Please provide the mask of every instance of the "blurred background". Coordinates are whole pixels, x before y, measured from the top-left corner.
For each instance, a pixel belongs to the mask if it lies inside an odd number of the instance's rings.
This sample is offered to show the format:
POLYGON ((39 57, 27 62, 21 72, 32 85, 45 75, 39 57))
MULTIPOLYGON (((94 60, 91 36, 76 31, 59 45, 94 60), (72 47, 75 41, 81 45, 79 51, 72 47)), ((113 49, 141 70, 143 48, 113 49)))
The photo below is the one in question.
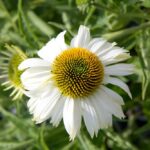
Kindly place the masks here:
POLYGON ((27 97, 18 95, 16 100, 11 100, 14 98, 18 91, 13 95, 12 91, 17 88, 12 81, 15 78, 10 76, 0 79, 0 150, 83 150, 150 150, 150 65, 150 0, 67 0, 0 0, 0 72, 0 76, 9 72, 14 67, 11 64, 12 56, 14 56, 13 51, 19 52, 16 49, 22 50, 28 57, 36 56, 36 52, 50 39, 63 30, 67 30, 67 41, 69 41, 78 30, 79 25, 83 24, 89 27, 91 31, 92 37, 102 37, 111 42, 117 42, 119 46, 129 50, 131 56, 131 59, 127 62, 135 65, 135 74, 127 77, 123 78, 130 87, 133 97, 132 101, 121 89, 115 87, 111 87, 123 96, 125 103, 123 107, 126 117, 123 121, 113 117, 113 127, 105 130, 100 130, 98 136, 91 139, 85 128, 83 122, 80 135, 71 143, 62 123, 56 128, 52 127, 49 121, 36 126, 32 121, 32 117, 29 113, 26 105, 27 101, 27 97), (6 89, 8 85, 6 82, 9 82, 9 87, 11 83, 14 88, 6 89))

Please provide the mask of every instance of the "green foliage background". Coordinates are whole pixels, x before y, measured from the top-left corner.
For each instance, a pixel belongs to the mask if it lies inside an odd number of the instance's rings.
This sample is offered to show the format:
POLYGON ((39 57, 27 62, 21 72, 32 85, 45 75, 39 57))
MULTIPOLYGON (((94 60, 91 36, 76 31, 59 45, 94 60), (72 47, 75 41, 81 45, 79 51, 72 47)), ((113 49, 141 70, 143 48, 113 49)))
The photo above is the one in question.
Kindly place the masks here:
POLYGON ((91 30, 93 37, 103 37, 112 42, 117 42, 119 46, 126 48, 130 53, 132 57, 128 62, 136 65, 135 74, 128 77, 126 81, 130 88, 133 95, 133 100, 130 100, 124 92, 118 88, 114 87, 124 98, 126 104, 123 108, 127 117, 123 120, 114 119, 113 127, 105 130, 100 130, 97 138, 91 139, 88 134, 83 124, 80 135, 72 142, 70 142, 62 122, 57 129, 53 127, 47 122, 36 126, 32 121, 26 106, 27 98, 25 97, 17 101, 11 101, 11 97, 9 97, 10 91, 4 91, 2 86, 0 86, 0 150, 11 150, 15 149, 22 150, 108 150, 150 150, 150 65, 150 0, 67 0, 0 0, 0 51, 6 51, 5 44, 12 44, 19 47, 30 56, 36 56, 35 52, 41 48, 50 38, 56 35, 63 30, 68 30, 67 39, 69 41, 73 35, 77 32, 79 25, 83 24, 89 27, 91 30))

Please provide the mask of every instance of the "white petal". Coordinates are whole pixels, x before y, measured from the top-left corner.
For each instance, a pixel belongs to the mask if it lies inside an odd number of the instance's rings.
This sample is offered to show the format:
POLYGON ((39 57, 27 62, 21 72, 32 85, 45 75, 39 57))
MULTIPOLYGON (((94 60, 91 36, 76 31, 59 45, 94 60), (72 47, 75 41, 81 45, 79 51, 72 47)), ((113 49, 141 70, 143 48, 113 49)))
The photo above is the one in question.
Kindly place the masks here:
POLYGON ((107 113, 107 109, 106 111, 101 104, 98 103, 100 102, 98 102, 100 98, 102 99, 102 97, 99 96, 102 96, 98 94, 100 93, 96 93, 95 96, 91 99, 91 103, 92 102, 98 117, 99 121, 99 128, 104 129, 102 128, 106 128, 112 126, 112 114, 108 112, 107 113))
MULTIPOLYGON (((35 119, 36 123, 40 123, 46 120, 51 117, 51 114, 56 105, 57 105, 58 101, 62 100, 61 99, 61 93, 58 93, 60 92, 56 89, 52 89, 54 90, 51 90, 48 96, 39 98, 38 100, 38 104, 37 102, 36 105, 33 110, 33 107, 31 111, 31 106, 29 109, 32 114, 33 114, 34 118, 34 121, 35 119)), ((28 105, 29 107, 29 104, 28 105)))
POLYGON ((96 52, 99 48, 100 47, 107 41, 102 38, 93 38, 88 45, 88 49, 91 50, 91 48, 93 52, 96 52), (98 46, 99 45, 101 46, 98 46))
POLYGON ((102 55, 99 56, 104 56, 107 57, 105 56, 112 58, 110 57, 115 57, 119 54, 123 53, 127 53, 128 51, 122 48, 115 46, 113 47, 108 51, 102 55))
POLYGON ((116 103, 118 103, 120 105, 124 105, 124 103, 123 99, 118 93, 113 91, 113 90, 110 89, 105 86, 101 86, 101 88, 109 97, 111 99, 116 103))
POLYGON ((124 82, 117 78, 111 77, 106 77, 106 81, 105 79, 106 82, 104 83, 109 83, 120 87, 121 88, 128 94, 131 99, 132 97, 131 93, 128 87, 124 82))
POLYGON ((115 101, 101 89, 100 93, 101 97, 101 99, 99 99, 99 101, 100 105, 108 111, 108 113, 110 113, 114 115, 119 118, 124 118, 125 117, 121 107, 122 106, 118 104, 120 103, 113 102, 115 101))
POLYGON ((68 98, 67 98, 65 102, 63 113, 63 119, 66 130, 70 136, 70 139, 73 140, 79 132, 81 124, 81 115, 80 100, 75 100, 68 98))
POLYGON ((58 101, 57 105, 56 105, 51 113, 51 121, 50 121, 53 125, 54 126, 58 127, 56 126, 58 126, 60 122, 63 117, 63 110, 65 102, 65 98, 64 97, 60 97, 62 98, 58 101))
POLYGON ((128 75, 133 74, 134 70, 134 65, 130 64, 123 64, 119 63, 121 64, 110 65, 112 66, 106 66, 105 69, 105 74, 110 75, 120 76, 124 76, 128 75))
POLYGON ((27 103, 28 109, 29 107, 29 111, 32 115, 32 113, 36 106, 38 102, 38 99, 36 98, 30 98, 28 102, 27 103))
POLYGON ((23 79, 36 78, 47 75, 51 76, 50 75, 50 67, 38 67, 34 68, 30 68, 24 71, 24 74, 23 72, 22 77, 23 79))
POLYGON ((71 47, 79 47, 86 48, 90 40, 90 33, 89 28, 86 27, 82 25, 79 27, 78 33, 71 41, 71 47))
POLYGON ((82 99, 82 104, 83 116, 86 127, 91 137, 93 137, 95 132, 96 136, 97 135, 99 128, 99 124, 98 117, 96 113, 95 109, 92 104, 90 100, 89 98, 89 100, 87 99, 83 100, 82 99))
POLYGON ((106 39, 100 38, 95 38, 91 40, 87 47, 87 49, 88 49, 95 53, 99 56, 101 56, 109 51, 115 46, 113 45, 116 45, 115 41, 114 43, 110 43, 105 40, 106 39))
POLYGON ((87 49, 88 49, 95 53, 97 52, 97 53, 102 50, 101 47, 105 45, 107 41, 102 38, 95 38, 91 40, 87 47, 87 49))
POLYGON ((48 81, 50 78, 51 77, 50 72, 50 68, 46 67, 38 67, 34 68, 30 68, 23 72, 22 76, 21 74, 21 78, 22 84, 23 84, 25 89, 29 90, 33 90, 37 88, 43 84, 47 83, 46 82, 48 83, 48 81))
POLYGON ((99 56, 103 56, 104 55, 112 49, 116 44, 115 42, 111 43, 107 42, 104 44, 103 44, 97 52, 98 57, 99 56))
POLYGON ((49 62, 43 60, 39 58, 30 58, 25 60, 19 65, 18 69, 21 70, 23 70, 27 68, 33 67, 37 67, 48 66, 50 65, 49 62))
POLYGON ((127 52, 127 51, 121 48, 114 46, 116 47, 114 47, 108 51, 108 52, 104 54, 99 56, 100 60, 104 63, 103 64, 107 65, 118 62, 123 61, 130 58, 130 56, 127 52))
POLYGON ((108 65, 116 63, 123 61, 124 61, 130 58, 130 55, 126 53, 122 53, 124 54, 121 54, 117 56, 114 58, 106 59, 108 58, 100 59, 105 66, 108 65))
POLYGON ((31 98, 35 98, 44 97, 48 94, 49 94, 49 90, 54 88, 54 86, 50 83, 46 84, 42 85, 44 86, 40 86, 36 88, 29 91, 24 91, 24 94, 27 96, 31 98))
POLYGON ((50 62, 51 64, 55 58, 64 50, 68 49, 68 47, 66 43, 65 42, 64 36, 66 32, 67 31, 65 31, 61 32, 56 38, 54 38, 47 43, 42 49, 38 51, 38 55, 45 60, 50 62))

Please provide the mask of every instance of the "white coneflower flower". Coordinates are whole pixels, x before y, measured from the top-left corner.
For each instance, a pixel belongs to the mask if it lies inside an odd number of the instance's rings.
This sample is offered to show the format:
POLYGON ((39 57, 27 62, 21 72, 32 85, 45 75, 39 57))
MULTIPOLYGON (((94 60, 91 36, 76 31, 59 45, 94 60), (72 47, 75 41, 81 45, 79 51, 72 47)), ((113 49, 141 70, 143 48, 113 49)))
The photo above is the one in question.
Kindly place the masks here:
POLYGON ((119 118, 123 118, 124 114, 121 107, 124 103, 122 97, 112 90, 105 86, 108 83, 118 86, 124 90, 131 98, 131 94, 127 85, 115 76, 123 76, 133 74, 133 64, 117 63, 127 59, 130 57, 126 50, 118 47, 113 42, 112 44, 101 38, 97 38, 91 39, 89 29, 86 27, 81 25, 77 35, 71 40, 70 47, 65 43, 64 36, 66 31, 62 32, 55 38, 51 40, 38 52, 39 58, 31 58, 22 62, 19 67, 20 70, 27 69, 21 76, 21 80, 26 90, 26 95, 30 98, 28 102, 29 111, 33 115, 33 119, 36 123, 40 123, 50 118, 53 125, 57 126, 62 119, 62 117, 66 129, 71 139, 74 139, 79 132, 81 124, 82 116, 86 127, 91 137, 97 134, 99 129, 106 128, 112 125, 112 115, 113 115, 119 118))
POLYGON ((20 78, 20 76, 23 71, 18 70, 18 65, 28 57, 17 47, 12 45, 13 46, 6 45, 7 50, 3 51, 1 51, 1 55, 3 55, 0 60, 0 68, 1 70, 0 75, 1 73, 0 77, 3 81, 2 85, 6 87, 5 90, 8 90, 13 89, 13 90, 10 95, 14 101, 15 100, 21 98, 21 97, 23 94, 23 87, 20 78))

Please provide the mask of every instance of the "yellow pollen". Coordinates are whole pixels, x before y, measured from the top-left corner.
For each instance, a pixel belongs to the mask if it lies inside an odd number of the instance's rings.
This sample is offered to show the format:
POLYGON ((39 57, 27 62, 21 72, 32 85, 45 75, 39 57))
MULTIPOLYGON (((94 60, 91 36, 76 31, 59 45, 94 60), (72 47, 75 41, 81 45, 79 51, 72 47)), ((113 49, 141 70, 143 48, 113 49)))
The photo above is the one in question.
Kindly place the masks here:
POLYGON ((82 48, 71 48, 69 49, 64 51, 59 55, 56 58, 52 66, 52 75, 53 73, 52 79, 57 87, 61 91, 64 96, 68 96, 72 98, 81 98, 86 97, 92 94, 93 94, 102 82, 104 75, 104 69, 102 64, 98 57, 93 53, 86 49, 82 48))

